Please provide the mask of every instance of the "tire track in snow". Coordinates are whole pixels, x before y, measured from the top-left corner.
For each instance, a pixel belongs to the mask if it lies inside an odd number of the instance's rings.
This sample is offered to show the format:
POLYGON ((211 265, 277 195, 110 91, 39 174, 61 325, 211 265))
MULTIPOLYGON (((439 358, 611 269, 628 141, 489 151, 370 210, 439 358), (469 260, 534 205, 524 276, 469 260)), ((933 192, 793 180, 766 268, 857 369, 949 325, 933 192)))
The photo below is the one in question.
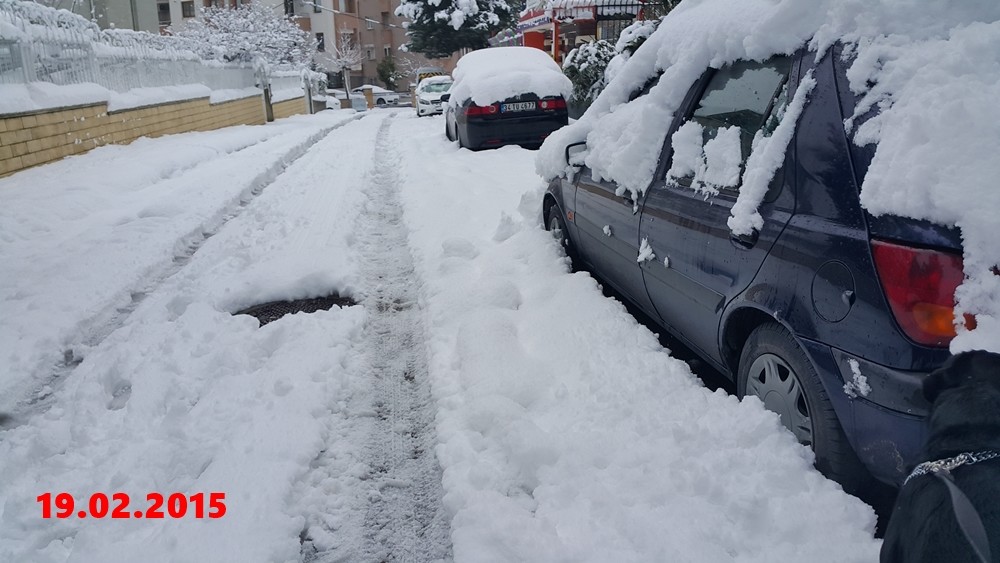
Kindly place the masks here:
POLYGON ((441 469, 435 456, 434 407, 429 388, 425 329, 417 298, 418 281, 409 247, 407 229, 402 220, 402 207, 398 197, 399 181, 395 148, 389 140, 392 115, 381 124, 376 141, 374 161, 365 188, 367 199, 365 213, 358 218, 357 231, 365 293, 361 303, 369 314, 363 338, 365 345, 359 368, 368 372, 371 385, 369 416, 357 420, 358 433, 365 442, 363 457, 368 469, 361 479, 363 490, 356 517, 363 520, 359 538, 343 537, 353 525, 341 530, 341 548, 323 552, 311 545, 308 529, 303 532, 303 559, 308 562, 352 561, 374 563, 402 561, 425 562, 451 559, 450 527, 442 503, 441 469), (353 547, 360 553, 345 553, 353 547))
MULTIPOLYGON (((0 430, 18 425, 35 414, 46 411, 51 406, 57 389, 84 359, 78 350, 94 347, 123 325, 144 299, 164 282, 183 268, 207 240, 216 234, 230 221, 241 214, 251 203, 289 167, 301 158, 321 139, 337 129, 355 120, 351 119, 322 129, 295 145, 264 171, 253 178, 244 190, 202 224, 177 240, 173 258, 148 270, 140 283, 127 290, 106 309, 81 323, 82 329, 73 343, 59 354, 60 358, 48 372, 37 377, 35 385, 16 402, 12 413, 0 413, 0 430)), ((262 141, 222 155, 222 158, 261 145, 262 141)), ((205 163, 204 161, 175 173, 170 177, 176 177, 205 163)))

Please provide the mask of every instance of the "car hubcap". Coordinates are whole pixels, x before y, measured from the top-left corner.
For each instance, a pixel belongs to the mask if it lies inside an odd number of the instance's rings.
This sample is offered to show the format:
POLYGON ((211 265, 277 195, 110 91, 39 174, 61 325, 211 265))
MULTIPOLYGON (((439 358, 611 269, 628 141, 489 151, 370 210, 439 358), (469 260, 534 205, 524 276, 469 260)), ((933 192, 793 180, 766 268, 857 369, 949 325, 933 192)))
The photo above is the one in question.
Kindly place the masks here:
POLYGON ((758 397, 767 409, 778 414, 783 425, 793 432, 799 442, 808 445, 813 444, 813 434, 808 405, 797 376, 784 360, 774 354, 761 354, 751 365, 748 376, 746 394, 758 397))
POLYGON ((554 213, 550 216, 548 229, 555 240, 562 246, 566 247, 566 240, 563 232, 561 228, 558 215, 554 213))

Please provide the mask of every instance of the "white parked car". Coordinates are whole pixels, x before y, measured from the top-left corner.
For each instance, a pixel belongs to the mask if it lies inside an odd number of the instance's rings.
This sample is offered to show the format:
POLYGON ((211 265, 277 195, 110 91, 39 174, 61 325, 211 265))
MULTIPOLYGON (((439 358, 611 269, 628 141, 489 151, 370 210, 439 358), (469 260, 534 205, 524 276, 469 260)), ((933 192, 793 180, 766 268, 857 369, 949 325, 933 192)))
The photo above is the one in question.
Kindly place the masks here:
POLYGON ((416 108, 418 117, 442 113, 442 107, 441 96, 449 91, 453 83, 452 77, 444 75, 442 76, 433 76, 421 80, 415 90, 416 104, 416 108))
POLYGON ((394 105, 398 103, 400 96, 395 92, 373 85, 367 84, 358 87, 351 90, 352 93, 364 95, 366 89, 370 89, 372 92, 372 97, 375 104, 379 106, 383 106, 389 104, 394 105))

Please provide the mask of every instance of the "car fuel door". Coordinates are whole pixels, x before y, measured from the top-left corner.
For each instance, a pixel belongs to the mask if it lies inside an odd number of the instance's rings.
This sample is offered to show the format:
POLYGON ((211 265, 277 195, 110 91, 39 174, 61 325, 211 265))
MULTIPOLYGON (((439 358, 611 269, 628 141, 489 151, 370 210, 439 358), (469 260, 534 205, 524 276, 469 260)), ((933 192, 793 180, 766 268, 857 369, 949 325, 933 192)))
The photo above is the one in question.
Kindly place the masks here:
POLYGON ((616 193, 618 187, 615 183, 605 180, 596 180, 589 168, 584 167, 578 176, 576 195, 576 212, 573 220, 577 228, 580 251, 585 261, 590 264, 597 275, 644 310, 652 312, 637 260, 639 250, 638 235, 641 202, 636 201, 627 191, 622 196, 616 193))
POLYGON ((794 189, 784 189, 784 165, 780 165, 758 210, 763 219, 763 227, 748 234, 736 235, 728 225, 755 137, 772 134, 784 113, 792 86, 792 57, 781 56, 764 62, 739 61, 712 73, 695 86, 696 95, 689 97, 686 118, 678 121, 696 133, 685 138, 692 145, 685 148, 674 146, 685 141, 682 134, 668 137, 660 171, 645 199, 639 231, 639 239, 646 239, 655 258, 642 262, 641 269, 650 300, 663 323, 676 335, 709 357, 721 361, 719 338, 720 319, 725 305, 749 285, 794 208, 794 189), (686 171, 682 158, 688 159, 690 165, 686 171), (741 162, 737 171, 734 162, 741 162))

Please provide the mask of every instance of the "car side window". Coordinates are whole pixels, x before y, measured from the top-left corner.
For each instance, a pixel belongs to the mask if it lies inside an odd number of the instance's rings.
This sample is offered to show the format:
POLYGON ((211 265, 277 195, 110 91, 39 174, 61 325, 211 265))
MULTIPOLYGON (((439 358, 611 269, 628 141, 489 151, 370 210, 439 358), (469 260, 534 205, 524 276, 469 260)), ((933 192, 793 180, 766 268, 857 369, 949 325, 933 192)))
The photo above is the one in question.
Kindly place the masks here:
MULTIPOLYGON (((686 125, 694 123, 700 126, 702 147, 706 156, 711 156, 710 143, 723 136, 734 145, 738 136, 739 154, 728 160, 739 159, 739 177, 753 146, 754 138, 759 134, 767 137, 774 131, 781 119, 788 101, 788 80, 793 60, 787 56, 779 56, 764 62, 748 61, 738 61, 715 72, 703 92, 686 125)), ((698 172, 694 170, 674 178, 682 185, 690 186, 698 172)), ((738 189, 738 182, 720 184, 722 188, 738 189)), ((675 145, 675 154, 680 151, 675 145)))

